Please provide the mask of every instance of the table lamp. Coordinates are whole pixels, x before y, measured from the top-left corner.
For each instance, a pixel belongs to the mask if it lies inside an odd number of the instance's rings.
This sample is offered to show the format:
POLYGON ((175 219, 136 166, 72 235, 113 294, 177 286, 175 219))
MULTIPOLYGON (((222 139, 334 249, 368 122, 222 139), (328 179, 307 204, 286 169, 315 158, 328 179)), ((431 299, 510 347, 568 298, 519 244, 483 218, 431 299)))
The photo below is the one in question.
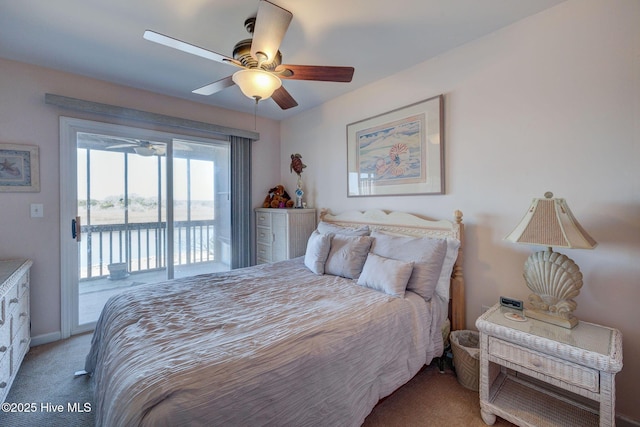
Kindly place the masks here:
POLYGON ((524 277, 528 287, 533 293, 528 297, 531 308, 525 309, 525 316, 571 329, 578 324, 578 319, 572 314, 578 304, 572 299, 577 297, 583 284, 581 272, 575 262, 565 255, 552 251, 553 247, 580 249, 593 249, 598 243, 586 232, 573 215, 564 198, 553 198, 552 192, 547 192, 544 199, 535 198, 523 218, 513 231, 504 239, 516 243, 546 246, 546 250, 533 253, 524 264, 524 277))

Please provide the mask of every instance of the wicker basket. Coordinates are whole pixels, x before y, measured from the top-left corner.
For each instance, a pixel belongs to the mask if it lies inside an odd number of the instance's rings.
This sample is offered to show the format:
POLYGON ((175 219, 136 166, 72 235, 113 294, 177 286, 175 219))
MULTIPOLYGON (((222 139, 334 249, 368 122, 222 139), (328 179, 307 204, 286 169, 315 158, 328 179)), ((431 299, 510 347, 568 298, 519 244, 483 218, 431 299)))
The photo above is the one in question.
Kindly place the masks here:
POLYGON ((453 362, 455 369, 458 382, 464 387, 475 391, 479 391, 479 333, 474 331, 466 330, 451 331, 450 339, 453 355, 453 362))

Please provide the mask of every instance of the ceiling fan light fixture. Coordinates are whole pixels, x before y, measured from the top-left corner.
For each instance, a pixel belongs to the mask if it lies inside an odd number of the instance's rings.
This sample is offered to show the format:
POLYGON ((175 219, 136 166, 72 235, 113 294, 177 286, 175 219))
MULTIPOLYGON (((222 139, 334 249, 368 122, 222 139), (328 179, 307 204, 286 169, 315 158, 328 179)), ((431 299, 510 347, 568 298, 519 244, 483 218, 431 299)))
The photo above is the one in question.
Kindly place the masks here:
POLYGON ((258 69, 244 69, 233 74, 232 79, 235 84, 239 86, 243 94, 249 98, 257 100, 262 100, 270 98, 276 89, 277 90, 282 85, 281 80, 276 76, 271 73, 258 69))
POLYGON ((155 154, 155 150, 152 148, 139 146, 137 147, 133 147, 134 152, 139 155, 141 156, 148 157, 152 156, 155 154))

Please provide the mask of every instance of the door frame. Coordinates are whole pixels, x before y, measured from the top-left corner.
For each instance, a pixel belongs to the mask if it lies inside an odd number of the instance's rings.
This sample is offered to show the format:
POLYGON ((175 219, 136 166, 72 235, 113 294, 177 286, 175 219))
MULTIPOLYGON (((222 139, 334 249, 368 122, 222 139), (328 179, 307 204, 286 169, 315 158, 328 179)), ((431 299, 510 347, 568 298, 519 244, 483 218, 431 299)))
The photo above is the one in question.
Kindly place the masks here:
MULTIPOLYGON (((77 216, 77 132, 100 133, 117 136, 123 136, 140 139, 150 139, 167 144, 167 156, 171 159, 172 151, 172 140, 177 139, 187 139, 194 142, 207 143, 214 141, 225 141, 221 138, 205 138, 128 126, 83 119, 61 116, 60 121, 60 260, 61 298, 60 302, 61 316, 61 338, 67 338, 72 335, 90 331, 95 328, 95 322, 78 325, 78 244, 71 236, 71 220, 77 216)), ((165 182, 167 200, 173 200, 173 179, 168 178, 173 176, 173 162, 166 161, 167 182, 165 182)), ((173 203, 167 203, 166 220, 168 224, 172 224, 174 219, 173 208, 173 203)), ((173 241, 169 239, 170 233, 168 233, 167 248, 167 257, 172 260, 173 241)))

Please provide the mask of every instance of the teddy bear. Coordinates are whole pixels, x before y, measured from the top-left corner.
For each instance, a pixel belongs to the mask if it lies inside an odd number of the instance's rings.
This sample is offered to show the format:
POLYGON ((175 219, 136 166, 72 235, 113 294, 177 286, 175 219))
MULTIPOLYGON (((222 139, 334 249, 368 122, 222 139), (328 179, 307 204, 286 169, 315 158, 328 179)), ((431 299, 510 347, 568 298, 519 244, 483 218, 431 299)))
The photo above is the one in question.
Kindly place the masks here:
POLYGON ((285 189, 283 185, 277 185, 269 190, 267 195, 263 203, 263 208, 291 208, 294 206, 294 202, 289 195, 285 189))

